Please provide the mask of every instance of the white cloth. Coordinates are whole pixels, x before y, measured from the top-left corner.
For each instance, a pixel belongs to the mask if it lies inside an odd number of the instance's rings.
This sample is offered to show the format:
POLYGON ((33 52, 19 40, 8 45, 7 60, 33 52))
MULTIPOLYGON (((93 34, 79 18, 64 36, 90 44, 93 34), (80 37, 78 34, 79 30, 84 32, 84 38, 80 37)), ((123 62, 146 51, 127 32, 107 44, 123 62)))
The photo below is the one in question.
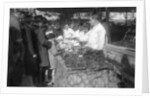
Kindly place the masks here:
POLYGON ((79 33, 79 37, 78 37, 80 41, 86 41, 85 36, 85 32, 84 31, 80 31, 79 33))
POLYGON ((52 34, 53 32, 54 31, 50 30, 46 32, 46 35, 52 34))
POLYGON ((66 29, 64 29, 64 38, 72 38, 73 37, 74 31, 70 28, 66 29))
POLYGON ((88 43, 84 46, 86 46, 95 50, 102 50, 104 46, 105 42, 105 38, 106 32, 105 28, 101 25, 103 24, 98 23, 100 24, 98 24, 95 26, 90 30, 89 29, 89 33, 88 31, 85 37, 87 38, 85 38, 87 42, 88 43))
POLYGON ((80 40, 78 41, 85 41, 86 40, 85 37, 85 32, 83 31, 77 30, 76 32, 75 30, 74 37, 78 39, 80 40))
POLYGON ((81 31, 77 30, 75 31, 74 32, 73 37, 78 38, 79 36, 79 32, 81 31))

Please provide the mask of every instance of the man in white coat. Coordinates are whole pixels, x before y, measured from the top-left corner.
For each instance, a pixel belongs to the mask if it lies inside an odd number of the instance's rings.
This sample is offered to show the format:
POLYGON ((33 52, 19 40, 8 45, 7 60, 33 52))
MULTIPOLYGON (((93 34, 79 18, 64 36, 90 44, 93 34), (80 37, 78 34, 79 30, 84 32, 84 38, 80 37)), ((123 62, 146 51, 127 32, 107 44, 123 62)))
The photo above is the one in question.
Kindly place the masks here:
POLYGON ((103 50, 105 43, 106 34, 106 30, 105 29, 102 25, 98 20, 97 18, 99 17, 95 15, 95 16, 90 17, 90 21, 89 22, 92 28, 87 33, 85 36, 86 45, 85 46, 92 49, 93 50, 103 50))

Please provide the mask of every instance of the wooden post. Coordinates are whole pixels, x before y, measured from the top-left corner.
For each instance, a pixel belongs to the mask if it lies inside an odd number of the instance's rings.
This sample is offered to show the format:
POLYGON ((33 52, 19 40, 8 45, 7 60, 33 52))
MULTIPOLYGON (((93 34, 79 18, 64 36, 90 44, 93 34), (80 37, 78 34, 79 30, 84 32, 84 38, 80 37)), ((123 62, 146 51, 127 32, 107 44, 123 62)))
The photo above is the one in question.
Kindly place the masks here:
POLYGON ((128 18, 128 14, 127 16, 128 12, 126 11, 125 17, 126 21, 125 25, 127 26, 128 24, 128 19, 127 21, 128 18))
POLYGON ((108 24, 109 20, 109 10, 110 9, 106 8, 106 21, 108 24))
POLYGON ((110 12, 108 8, 106 8, 105 12, 106 10, 106 22, 105 20, 106 24, 106 30, 107 28, 106 33, 107 31, 106 38, 106 43, 111 43, 111 32, 109 22, 109 14, 110 12))

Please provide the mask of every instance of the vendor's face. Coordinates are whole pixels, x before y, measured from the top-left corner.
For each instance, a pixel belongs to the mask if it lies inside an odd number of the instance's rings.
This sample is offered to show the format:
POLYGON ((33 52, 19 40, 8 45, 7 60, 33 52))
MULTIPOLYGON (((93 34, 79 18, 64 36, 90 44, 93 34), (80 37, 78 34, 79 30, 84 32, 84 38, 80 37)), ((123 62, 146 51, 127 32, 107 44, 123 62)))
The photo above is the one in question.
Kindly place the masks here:
POLYGON ((93 20, 95 19, 90 18, 89 22, 91 26, 94 26, 95 21, 93 20))
POLYGON ((67 25, 65 25, 64 28, 67 29, 70 27, 67 25))

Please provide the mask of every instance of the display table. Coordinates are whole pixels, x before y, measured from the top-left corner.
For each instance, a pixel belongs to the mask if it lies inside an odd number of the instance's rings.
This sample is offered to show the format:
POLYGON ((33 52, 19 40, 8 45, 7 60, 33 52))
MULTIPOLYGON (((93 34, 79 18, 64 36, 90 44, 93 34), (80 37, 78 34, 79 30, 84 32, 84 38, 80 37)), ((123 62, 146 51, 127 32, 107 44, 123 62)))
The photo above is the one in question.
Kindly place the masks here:
POLYGON ((117 76, 116 72, 114 70, 112 65, 108 62, 103 60, 104 61, 99 61, 101 63, 97 63, 101 58, 99 58, 93 57, 93 61, 92 58, 92 56, 96 55, 94 53, 89 55, 87 56, 89 57, 85 57, 85 54, 83 57, 77 54, 66 54, 69 56, 65 58, 64 56, 60 55, 56 56, 57 60, 56 76, 54 87, 113 87, 117 88, 120 81, 117 76), (98 59, 97 60, 97 61, 94 61, 94 58, 98 59), (101 64, 103 65, 96 65, 98 64, 102 63, 101 64), (86 58, 86 62, 85 60, 86 58), (71 64, 73 65, 70 65, 71 64), (82 64, 84 65, 81 65, 82 64))

